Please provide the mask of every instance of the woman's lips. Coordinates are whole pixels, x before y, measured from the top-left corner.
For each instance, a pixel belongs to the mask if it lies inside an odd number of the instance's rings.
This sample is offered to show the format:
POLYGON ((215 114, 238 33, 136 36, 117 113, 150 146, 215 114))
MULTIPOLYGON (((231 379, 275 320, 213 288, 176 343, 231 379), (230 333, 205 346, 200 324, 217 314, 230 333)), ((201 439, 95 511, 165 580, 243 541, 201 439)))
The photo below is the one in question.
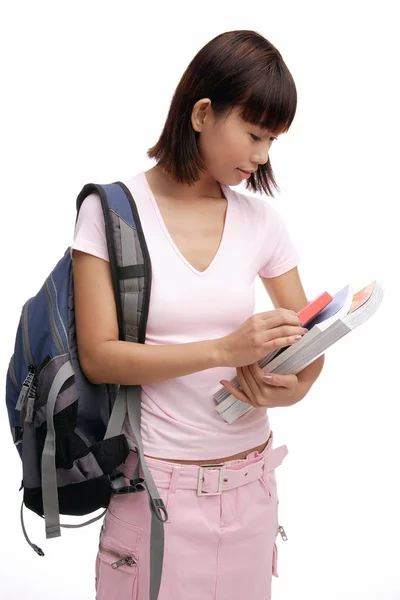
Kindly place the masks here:
POLYGON ((237 168, 237 169, 242 176, 247 179, 248 178, 250 177, 252 173, 245 171, 244 171, 239 168, 237 168))

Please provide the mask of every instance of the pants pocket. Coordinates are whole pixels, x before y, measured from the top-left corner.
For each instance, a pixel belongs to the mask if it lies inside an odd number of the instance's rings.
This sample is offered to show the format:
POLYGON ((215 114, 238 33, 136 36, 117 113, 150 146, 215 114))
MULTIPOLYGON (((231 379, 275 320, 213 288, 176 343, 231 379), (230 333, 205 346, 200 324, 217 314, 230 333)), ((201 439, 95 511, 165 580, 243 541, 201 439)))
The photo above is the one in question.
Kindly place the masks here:
POLYGON ((96 600, 136 600, 138 593, 138 571, 140 555, 140 545, 142 530, 124 523, 108 512, 106 516, 104 526, 100 538, 98 555, 96 561, 96 600))
POLYGON ((136 600, 137 596, 137 560, 134 553, 131 549, 121 546, 118 541, 111 538, 104 537, 100 543, 98 555, 97 559, 98 563, 96 587, 96 600, 110 600, 111 598, 117 600, 136 600))
POLYGON ((267 495, 269 502, 274 502, 276 505, 276 534, 274 543, 273 547, 272 562, 272 575, 275 577, 279 577, 278 570, 278 549, 276 541, 279 531, 278 519, 279 505, 279 497, 277 489, 277 484, 275 470, 268 472, 264 473, 260 481, 267 495))

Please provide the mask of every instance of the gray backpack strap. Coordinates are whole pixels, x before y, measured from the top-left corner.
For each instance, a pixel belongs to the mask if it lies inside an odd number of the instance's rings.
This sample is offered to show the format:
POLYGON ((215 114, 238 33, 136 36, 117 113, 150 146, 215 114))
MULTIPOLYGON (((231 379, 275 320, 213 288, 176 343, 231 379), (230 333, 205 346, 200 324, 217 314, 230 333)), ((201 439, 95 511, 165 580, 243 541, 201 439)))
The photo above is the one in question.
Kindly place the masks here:
POLYGON ((47 434, 42 455, 41 474, 42 479, 43 511, 45 520, 46 538, 56 537, 61 535, 60 527, 59 510, 55 456, 56 448, 56 444, 54 424, 53 418, 56 401, 61 389, 64 384, 74 373, 72 366, 69 359, 60 369, 53 381, 49 393, 47 403, 47 434))
MULTIPOLYGON (((132 483, 139 481, 138 486, 144 488, 149 497, 151 516, 150 547, 150 600, 157 600, 161 581, 164 550, 164 529, 163 524, 168 518, 167 512, 145 460, 142 440, 140 432, 141 420, 141 386, 121 386, 115 402, 105 437, 112 437, 120 433, 127 411, 134 438, 139 460, 137 462, 135 470, 131 478, 132 483), (140 466, 143 474, 143 480, 140 479, 139 468, 140 466)), ((118 493, 118 486, 115 491, 118 493)))
POLYGON ((91 193, 97 193, 100 197, 104 217, 107 246, 109 255, 112 280, 116 305, 119 334, 120 340, 145 343, 146 328, 151 286, 151 263, 136 204, 128 188, 121 181, 106 185, 86 184, 79 195, 77 201, 77 218, 84 199, 91 193))
POLYGON ((160 496, 151 474, 146 463, 143 451, 143 446, 140 431, 141 420, 140 416, 141 408, 141 397, 140 393, 141 389, 139 386, 126 387, 128 413, 130 425, 136 441, 136 446, 139 459, 137 463, 136 472, 133 476, 136 478, 138 468, 140 463, 144 479, 143 484, 149 497, 151 513, 150 554, 150 600, 157 600, 161 582, 163 558, 164 554, 164 528, 163 524, 168 518, 166 508, 160 496))
MULTIPOLYGON (((114 270, 113 282, 116 299, 120 338, 125 341, 144 343, 151 286, 151 264, 136 205, 127 187, 122 182, 102 187, 102 203, 106 226, 106 232, 111 265, 114 270)), ((161 581, 164 550, 164 523, 168 518, 166 509, 145 461, 142 440, 140 432, 141 424, 141 385, 120 386, 109 421, 105 438, 120 434, 127 412, 133 434, 135 447, 138 453, 138 462, 130 480, 137 490, 145 490, 149 497, 151 516, 150 549, 150 600, 157 600, 161 581), (140 466, 143 474, 143 480, 139 474, 140 466)), ((118 493, 118 479, 113 482, 115 492, 118 493)))

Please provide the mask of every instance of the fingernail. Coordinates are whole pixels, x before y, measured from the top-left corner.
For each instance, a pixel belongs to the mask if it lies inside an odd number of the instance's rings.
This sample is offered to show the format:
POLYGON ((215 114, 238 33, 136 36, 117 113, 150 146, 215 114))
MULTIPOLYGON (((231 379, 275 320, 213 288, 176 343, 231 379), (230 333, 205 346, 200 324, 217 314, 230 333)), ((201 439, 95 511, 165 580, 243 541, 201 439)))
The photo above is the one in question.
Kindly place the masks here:
POLYGON ((272 376, 270 375, 264 375, 263 378, 263 380, 267 380, 268 381, 272 380, 272 376))

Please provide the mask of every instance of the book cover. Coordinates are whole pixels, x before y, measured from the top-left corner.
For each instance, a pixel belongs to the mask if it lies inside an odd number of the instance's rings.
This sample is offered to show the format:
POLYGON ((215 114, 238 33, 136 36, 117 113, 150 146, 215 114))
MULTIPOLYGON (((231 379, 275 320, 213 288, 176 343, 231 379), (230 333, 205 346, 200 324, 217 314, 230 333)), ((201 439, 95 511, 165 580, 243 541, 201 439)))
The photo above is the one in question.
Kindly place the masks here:
MULTIPOLYGON (((312 322, 313 326, 300 342, 286 348, 284 353, 274 356, 263 371, 283 374, 298 373, 324 353, 326 349, 336 342, 349 332, 367 320, 374 314, 381 304, 384 292, 383 288, 377 280, 353 294, 350 284, 334 295, 330 304, 318 314, 312 322)), ((219 403, 215 408, 226 422, 232 423, 252 409, 251 405, 242 402, 230 394, 227 389, 221 387, 225 393, 221 398, 221 390, 213 397, 219 396, 219 403)), ((236 378, 231 382, 236 387, 240 387, 236 378)))
POLYGON ((364 304, 366 303, 371 296, 374 290, 375 282, 370 283, 370 284, 359 291, 353 296, 353 300, 350 309, 348 313, 354 312, 364 304))
MULTIPOLYGON (((310 302, 299 312, 300 320, 310 328, 310 322, 327 307, 334 299, 329 293, 325 291, 310 302)), ((213 396, 213 398, 217 404, 224 403, 217 409, 220 413, 230 403, 224 402, 228 397, 231 398, 231 403, 236 399, 222 386, 213 396)), ((287 346, 282 348, 277 348, 258 361, 259 366, 263 369, 269 362, 287 350, 291 348, 291 346, 287 346)), ((335 296, 335 302, 327 316, 337 313, 341 309, 342 299, 342 293, 340 292, 335 296)), ((236 388, 240 387, 236 376, 231 382, 236 388)), ((346 302, 348 296, 342 301, 346 302)), ((348 305, 345 310, 348 311, 348 305)))
POLYGON ((301 326, 305 326, 321 311, 334 299, 329 293, 325 291, 313 300, 308 303, 305 307, 298 312, 298 315, 300 320, 301 326))
POLYGON ((333 322, 342 316, 348 313, 353 299, 353 291, 352 286, 349 284, 334 294, 332 301, 309 322, 307 326, 310 331, 315 325, 319 325, 321 329, 328 327, 333 322))

